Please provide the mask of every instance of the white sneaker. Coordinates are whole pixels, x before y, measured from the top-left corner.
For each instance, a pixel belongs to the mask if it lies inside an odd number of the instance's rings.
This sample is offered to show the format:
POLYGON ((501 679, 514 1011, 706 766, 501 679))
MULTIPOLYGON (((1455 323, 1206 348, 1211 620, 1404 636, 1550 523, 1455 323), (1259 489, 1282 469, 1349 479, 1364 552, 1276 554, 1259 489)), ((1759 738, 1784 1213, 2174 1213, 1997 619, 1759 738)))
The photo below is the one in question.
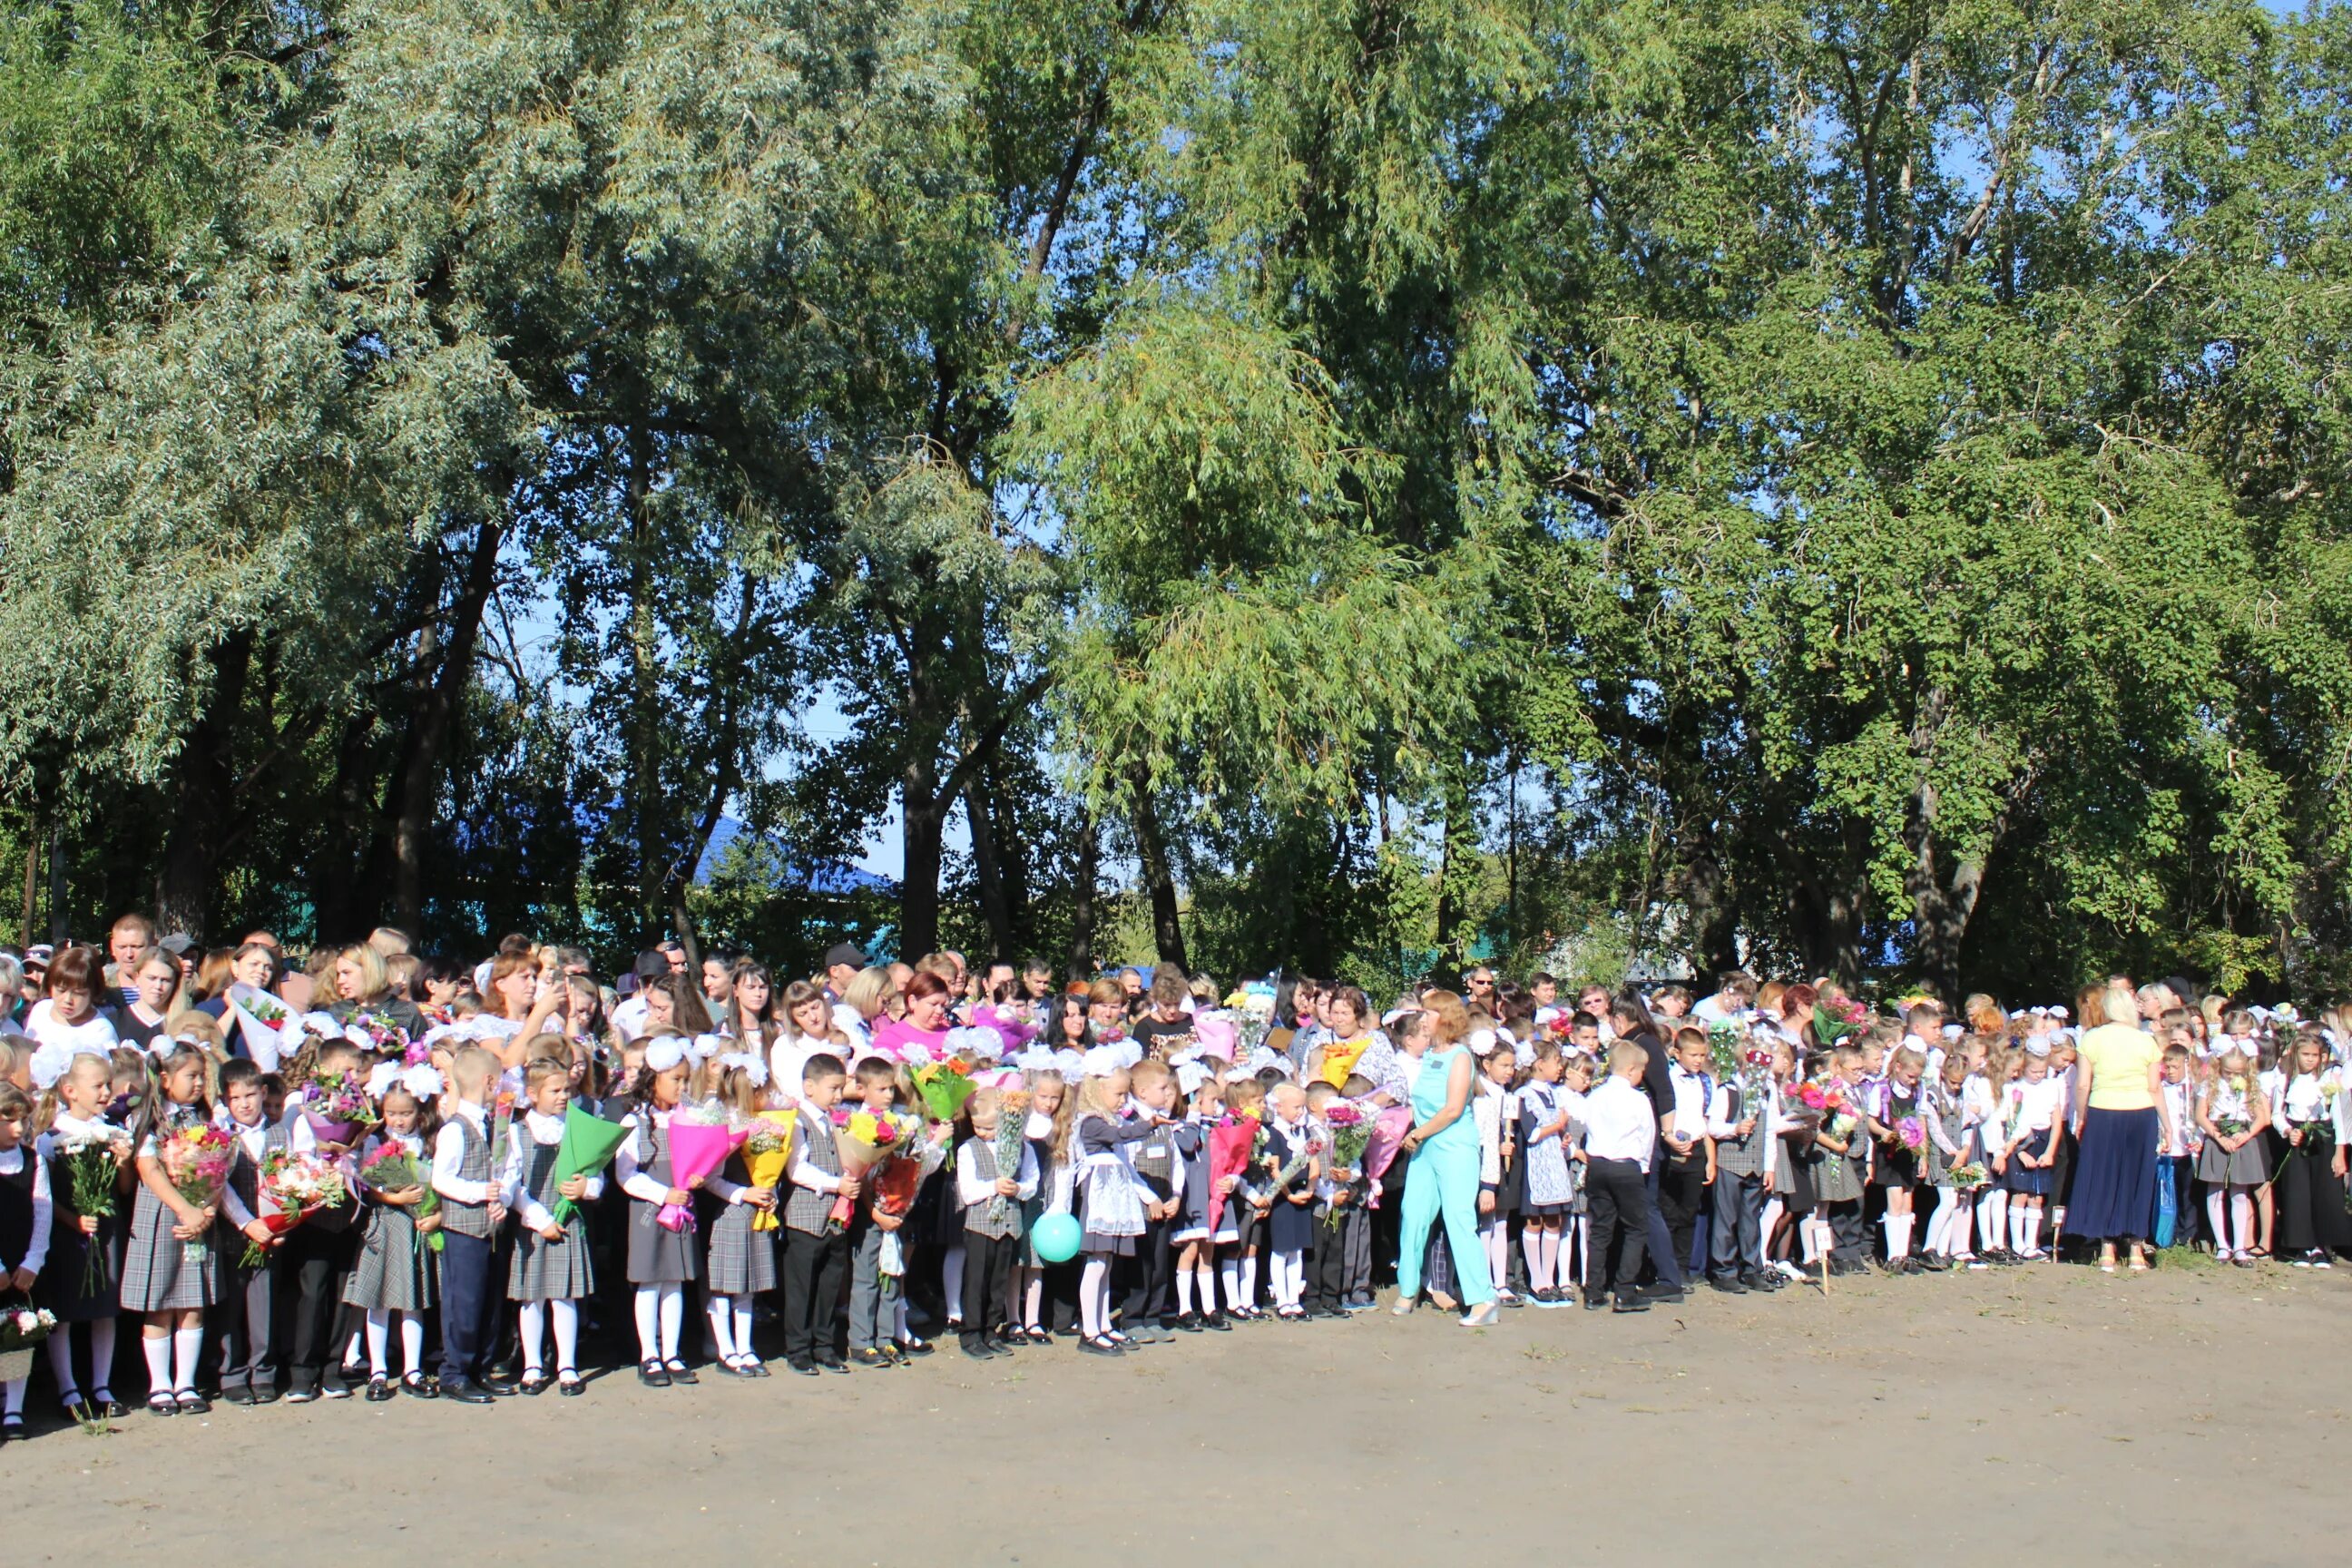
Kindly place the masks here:
POLYGON ((1791 1282, 1802 1283, 1809 1278, 1803 1271, 1786 1259, 1775 1260, 1773 1267, 1785 1278, 1791 1282))

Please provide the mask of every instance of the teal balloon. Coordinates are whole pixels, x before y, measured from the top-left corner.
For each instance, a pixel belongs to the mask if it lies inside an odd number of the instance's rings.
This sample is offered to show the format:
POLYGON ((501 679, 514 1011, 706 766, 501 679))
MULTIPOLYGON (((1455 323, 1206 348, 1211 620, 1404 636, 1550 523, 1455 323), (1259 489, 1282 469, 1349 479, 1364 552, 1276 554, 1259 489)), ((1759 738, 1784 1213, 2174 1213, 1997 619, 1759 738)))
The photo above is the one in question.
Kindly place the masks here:
POLYGON ((1077 1254, 1083 1237, 1079 1225, 1074 1216, 1066 1213, 1055 1212, 1042 1216, 1034 1226, 1033 1244, 1037 1256, 1048 1262, 1056 1264, 1066 1261, 1077 1254))

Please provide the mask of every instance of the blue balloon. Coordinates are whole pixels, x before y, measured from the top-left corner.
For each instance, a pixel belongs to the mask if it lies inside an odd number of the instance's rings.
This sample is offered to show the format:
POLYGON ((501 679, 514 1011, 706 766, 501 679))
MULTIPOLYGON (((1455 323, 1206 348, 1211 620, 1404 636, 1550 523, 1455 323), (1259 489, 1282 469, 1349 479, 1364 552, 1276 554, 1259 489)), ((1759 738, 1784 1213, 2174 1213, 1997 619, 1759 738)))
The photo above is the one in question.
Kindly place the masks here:
POLYGON ((1079 1224, 1072 1215, 1055 1211, 1042 1216, 1033 1229, 1033 1245, 1037 1255, 1047 1262, 1056 1264, 1066 1261, 1077 1254, 1083 1237, 1079 1224))

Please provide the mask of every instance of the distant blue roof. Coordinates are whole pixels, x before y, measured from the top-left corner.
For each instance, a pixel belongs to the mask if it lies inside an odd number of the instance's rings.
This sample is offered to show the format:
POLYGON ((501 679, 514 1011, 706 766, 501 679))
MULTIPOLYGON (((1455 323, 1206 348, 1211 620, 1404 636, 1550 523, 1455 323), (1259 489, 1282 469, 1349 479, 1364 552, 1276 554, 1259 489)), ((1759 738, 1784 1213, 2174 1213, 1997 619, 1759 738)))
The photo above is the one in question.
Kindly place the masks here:
MULTIPOLYGON (((788 847, 772 837, 768 839, 792 874, 811 892, 839 895, 872 890, 889 891, 896 886, 890 879, 846 861, 834 858, 804 858, 794 854, 788 847)), ((737 839, 751 831, 747 825, 728 816, 720 818, 695 872, 697 885, 707 884, 723 854, 737 839)))

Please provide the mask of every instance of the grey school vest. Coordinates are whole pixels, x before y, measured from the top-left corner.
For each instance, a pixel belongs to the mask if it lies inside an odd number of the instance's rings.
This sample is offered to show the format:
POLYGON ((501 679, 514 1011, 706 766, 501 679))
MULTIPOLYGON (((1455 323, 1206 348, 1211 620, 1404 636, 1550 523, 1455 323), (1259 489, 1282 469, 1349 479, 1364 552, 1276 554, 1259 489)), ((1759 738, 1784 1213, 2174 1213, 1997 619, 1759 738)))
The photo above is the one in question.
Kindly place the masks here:
MULTIPOLYGON (((824 1234, 835 1196, 793 1184, 787 1198, 784 1219, 787 1229, 809 1235, 824 1234)), ((803 1110, 797 1123, 804 1134, 803 1153, 811 1164, 830 1174, 840 1175, 842 1167, 830 1120, 826 1113, 803 1110)))
MULTIPOLYGON (((475 1129, 470 1120, 461 1113, 454 1122, 461 1137, 461 1152, 458 1177, 468 1182, 486 1183, 490 1179, 490 1150, 488 1138, 475 1129)), ((443 1196, 440 1210, 444 1230, 477 1237, 488 1237, 492 1234, 488 1204, 457 1202, 443 1196)))
MULTIPOLYGON (((968 1234, 996 1238, 1009 1238, 1020 1235, 1021 1208, 1017 1200, 1010 1200, 1003 1206, 1010 1212, 1002 1219, 991 1217, 1000 1205, 987 1196, 964 1210, 964 1228, 968 1234)), ((992 1185, 999 1176, 992 1141, 974 1136, 964 1144, 957 1158, 971 1162, 974 1175, 992 1185)))
MULTIPOLYGON (((1766 1136, 1764 1107, 1756 1107, 1757 1122, 1746 1138, 1718 1140, 1715 1145, 1718 1173, 1738 1177, 1758 1174, 1762 1172, 1764 1142, 1766 1136)), ((1736 1084, 1727 1085, 1729 1113, 1727 1120, 1735 1126, 1749 1112, 1743 1103, 1743 1090, 1736 1084)))

